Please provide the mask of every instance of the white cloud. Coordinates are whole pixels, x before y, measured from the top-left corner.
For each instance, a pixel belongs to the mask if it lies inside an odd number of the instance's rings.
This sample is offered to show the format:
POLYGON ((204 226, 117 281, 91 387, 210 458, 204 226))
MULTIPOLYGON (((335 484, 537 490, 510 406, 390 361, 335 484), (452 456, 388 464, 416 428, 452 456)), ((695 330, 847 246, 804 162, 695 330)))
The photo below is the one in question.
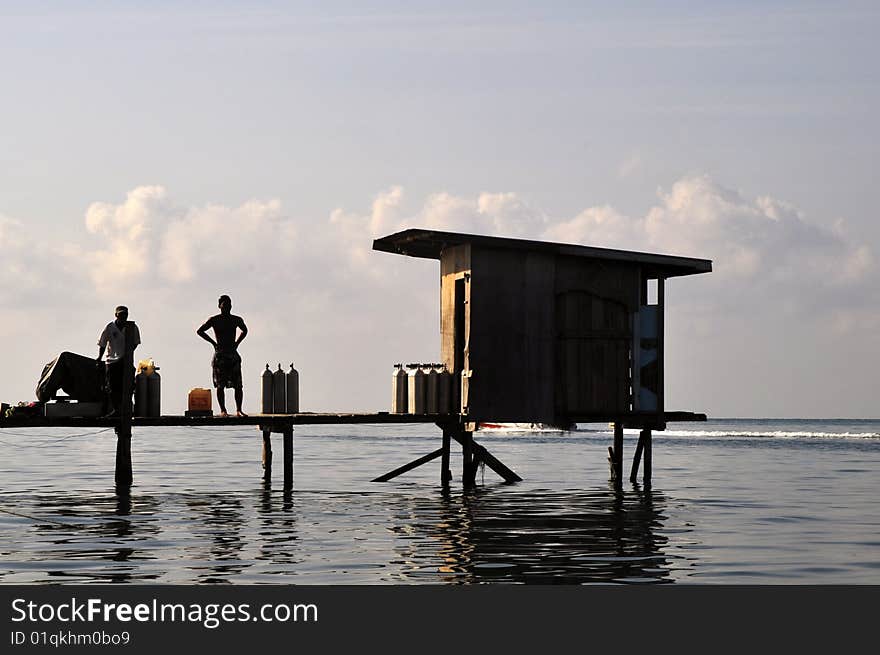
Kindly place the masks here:
POLYGON ((84 270, 81 262, 75 256, 78 252, 62 241, 54 241, 51 234, 40 233, 35 235, 24 222, 0 214, 0 291, 0 306, 5 314, 14 309, 31 308, 43 304, 50 303, 75 291, 84 270))
POLYGON ((511 237, 530 236, 540 233, 547 221, 546 217, 540 212, 531 207, 515 193, 484 193, 480 194, 477 201, 477 208, 479 213, 490 225, 492 233, 511 237))
POLYGON ((745 291, 768 298, 781 297, 787 302, 808 304, 811 297, 822 294, 830 310, 837 304, 833 297, 842 286, 862 284, 874 271, 872 252, 865 246, 856 244, 846 233, 844 224, 839 222, 832 228, 825 228, 807 221, 801 212, 791 204, 769 197, 751 198, 720 185, 707 176, 688 176, 677 181, 669 191, 658 191, 658 204, 650 208, 643 217, 628 217, 607 206, 588 208, 572 219, 555 223, 543 235, 549 239, 628 249, 639 249, 714 260, 713 293, 721 283, 738 295, 745 291))
POLYGON ((378 194, 373 202, 370 220, 370 235, 377 237, 396 230, 400 222, 403 199, 403 188, 399 186, 394 186, 389 189, 378 194))
POLYGON ((645 239, 641 222, 632 220, 611 207, 606 206, 587 208, 570 220, 557 222, 547 228, 542 236, 552 241, 625 249, 639 249, 644 247, 645 239))
POLYGON ((676 181, 668 191, 658 190, 658 202, 641 216, 630 217, 607 205, 586 208, 570 219, 553 220, 513 192, 484 192, 472 198, 439 191, 426 197, 419 209, 407 211, 404 189, 396 185, 377 193, 364 214, 336 207, 325 219, 312 222, 287 216, 278 200, 251 200, 234 207, 212 204, 190 207, 176 206, 162 186, 141 186, 130 191, 121 203, 97 202, 88 207, 84 222, 92 241, 78 245, 52 244, 36 249, 19 222, 0 216, 0 242, 5 252, 1 271, 6 289, 37 290, 59 275, 80 286, 87 277, 98 296, 134 289, 173 295, 183 289, 215 293, 218 288, 252 289, 258 297, 270 289, 297 289, 326 305, 338 297, 358 307, 370 290, 417 298, 423 295, 400 279, 401 264, 371 250, 373 238, 411 227, 532 238, 714 259, 712 279, 696 289, 702 303, 708 300, 698 290, 705 286, 713 297, 776 301, 787 307, 810 308, 821 302, 825 313, 845 308, 851 314, 861 299, 874 297, 876 271, 872 249, 849 236, 846 224, 840 219, 827 228, 809 222, 794 205, 768 196, 750 197, 720 185, 707 176, 688 176, 676 181))
POLYGON ((871 252, 840 229, 825 228, 807 221, 801 212, 789 203, 767 197, 749 198, 738 192, 727 189, 704 176, 685 178, 675 183, 669 193, 660 193, 661 203, 650 210, 645 220, 649 243, 654 248, 715 259, 716 283, 723 283, 738 295, 747 293, 770 302, 781 301, 791 307, 804 309, 821 305, 824 313, 832 312, 842 305, 841 291, 848 287, 868 287, 873 270, 871 252))
POLYGON ((422 210, 416 217, 418 219, 413 227, 421 226, 442 231, 458 231, 472 233, 478 233, 485 232, 487 227, 485 217, 480 215, 476 200, 455 196, 447 192, 439 192, 428 197, 422 210))
MULTIPOLYGON (((282 216, 280 203, 277 199, 266 201, 252 200, 233 208, 213 204, 189 209, 183 214, 168 220, 167 227, 162 237, 158 263, 161 274, 171 282, 191 282, 198 276, 227 276, 248 271, 260 271, 282 260, 290 251, 298 234, 293 222, 282 216)), ((279 266, 279 272, 285 271, 285 266, 279 266)))
POLYGON ((130 191, 122 204, 116 205, 104 202, 95 202, 88 207, 85 217, 85 224, 88 231, 105 239, 106 243, 98 248, 85 250, 84 257, 91 263, 90 272, 96 287, 105 290, 124 288, 127 284, 153 270, 151 266, 155 247, 154 231, 162 230, 168 211, 166 190, 160 186, 141 186, 130 191))

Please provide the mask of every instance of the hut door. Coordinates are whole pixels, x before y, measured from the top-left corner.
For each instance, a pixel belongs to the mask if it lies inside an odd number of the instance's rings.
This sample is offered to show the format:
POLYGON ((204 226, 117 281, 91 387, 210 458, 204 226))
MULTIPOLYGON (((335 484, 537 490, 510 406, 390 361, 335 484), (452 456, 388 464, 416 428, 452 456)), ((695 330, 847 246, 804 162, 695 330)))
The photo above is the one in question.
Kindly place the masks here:
POLYGON ((593 413, 609 413, 627 411, 629 401, 629 351, 632 338, 627 307, 616 299, 604 298, 586 291, 575 290, 560 294, 557 300, 558 354, 558 372, 564 406, 564 413, 570 415, 587 415, 593 413))

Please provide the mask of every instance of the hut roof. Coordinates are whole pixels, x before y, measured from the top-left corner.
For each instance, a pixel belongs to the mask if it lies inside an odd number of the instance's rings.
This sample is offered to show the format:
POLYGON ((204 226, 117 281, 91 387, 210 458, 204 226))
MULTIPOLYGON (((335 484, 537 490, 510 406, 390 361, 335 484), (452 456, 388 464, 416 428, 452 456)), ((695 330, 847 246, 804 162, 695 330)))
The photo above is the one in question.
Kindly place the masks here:
POLYGON ((666 277, 680 276, 711 272, 712 268, 711 260, 594 247, 590 246, 446 232, 412 228, 374 240, 373 245, 374 250, 416 257, 438 259, 445 248, 465 244, 470 244, 484 248, 521 250, 630 263, 645 267, 648 274, 666 277))

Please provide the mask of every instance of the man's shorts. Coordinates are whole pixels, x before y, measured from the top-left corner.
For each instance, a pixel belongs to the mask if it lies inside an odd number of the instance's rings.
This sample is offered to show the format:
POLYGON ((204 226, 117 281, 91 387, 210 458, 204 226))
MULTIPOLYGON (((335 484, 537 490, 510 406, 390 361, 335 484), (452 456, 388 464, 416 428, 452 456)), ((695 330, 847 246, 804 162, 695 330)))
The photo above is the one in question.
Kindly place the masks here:
POLYGON ((230 352, 216 352, 212 358, 213 382, 215 388, 235 388, 237 389, 242 387, 241 363, 241 357, 236 351, 230 352))

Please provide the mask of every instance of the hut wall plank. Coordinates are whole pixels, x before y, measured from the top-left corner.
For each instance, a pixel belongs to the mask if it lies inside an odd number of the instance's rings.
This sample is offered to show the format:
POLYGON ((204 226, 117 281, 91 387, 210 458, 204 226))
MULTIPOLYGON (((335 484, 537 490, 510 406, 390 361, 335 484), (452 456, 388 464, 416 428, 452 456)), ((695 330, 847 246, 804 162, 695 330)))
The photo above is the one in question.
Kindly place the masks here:
POLYGON ((473 376, 470 380, 469 416, 475 420, 517 421, 553 421, 554 415, 553 379, 555 374, 554 320, 553 295, 555 264, 552 256, 532 252, 473 249, 472 254, 469 361, 473 376))

